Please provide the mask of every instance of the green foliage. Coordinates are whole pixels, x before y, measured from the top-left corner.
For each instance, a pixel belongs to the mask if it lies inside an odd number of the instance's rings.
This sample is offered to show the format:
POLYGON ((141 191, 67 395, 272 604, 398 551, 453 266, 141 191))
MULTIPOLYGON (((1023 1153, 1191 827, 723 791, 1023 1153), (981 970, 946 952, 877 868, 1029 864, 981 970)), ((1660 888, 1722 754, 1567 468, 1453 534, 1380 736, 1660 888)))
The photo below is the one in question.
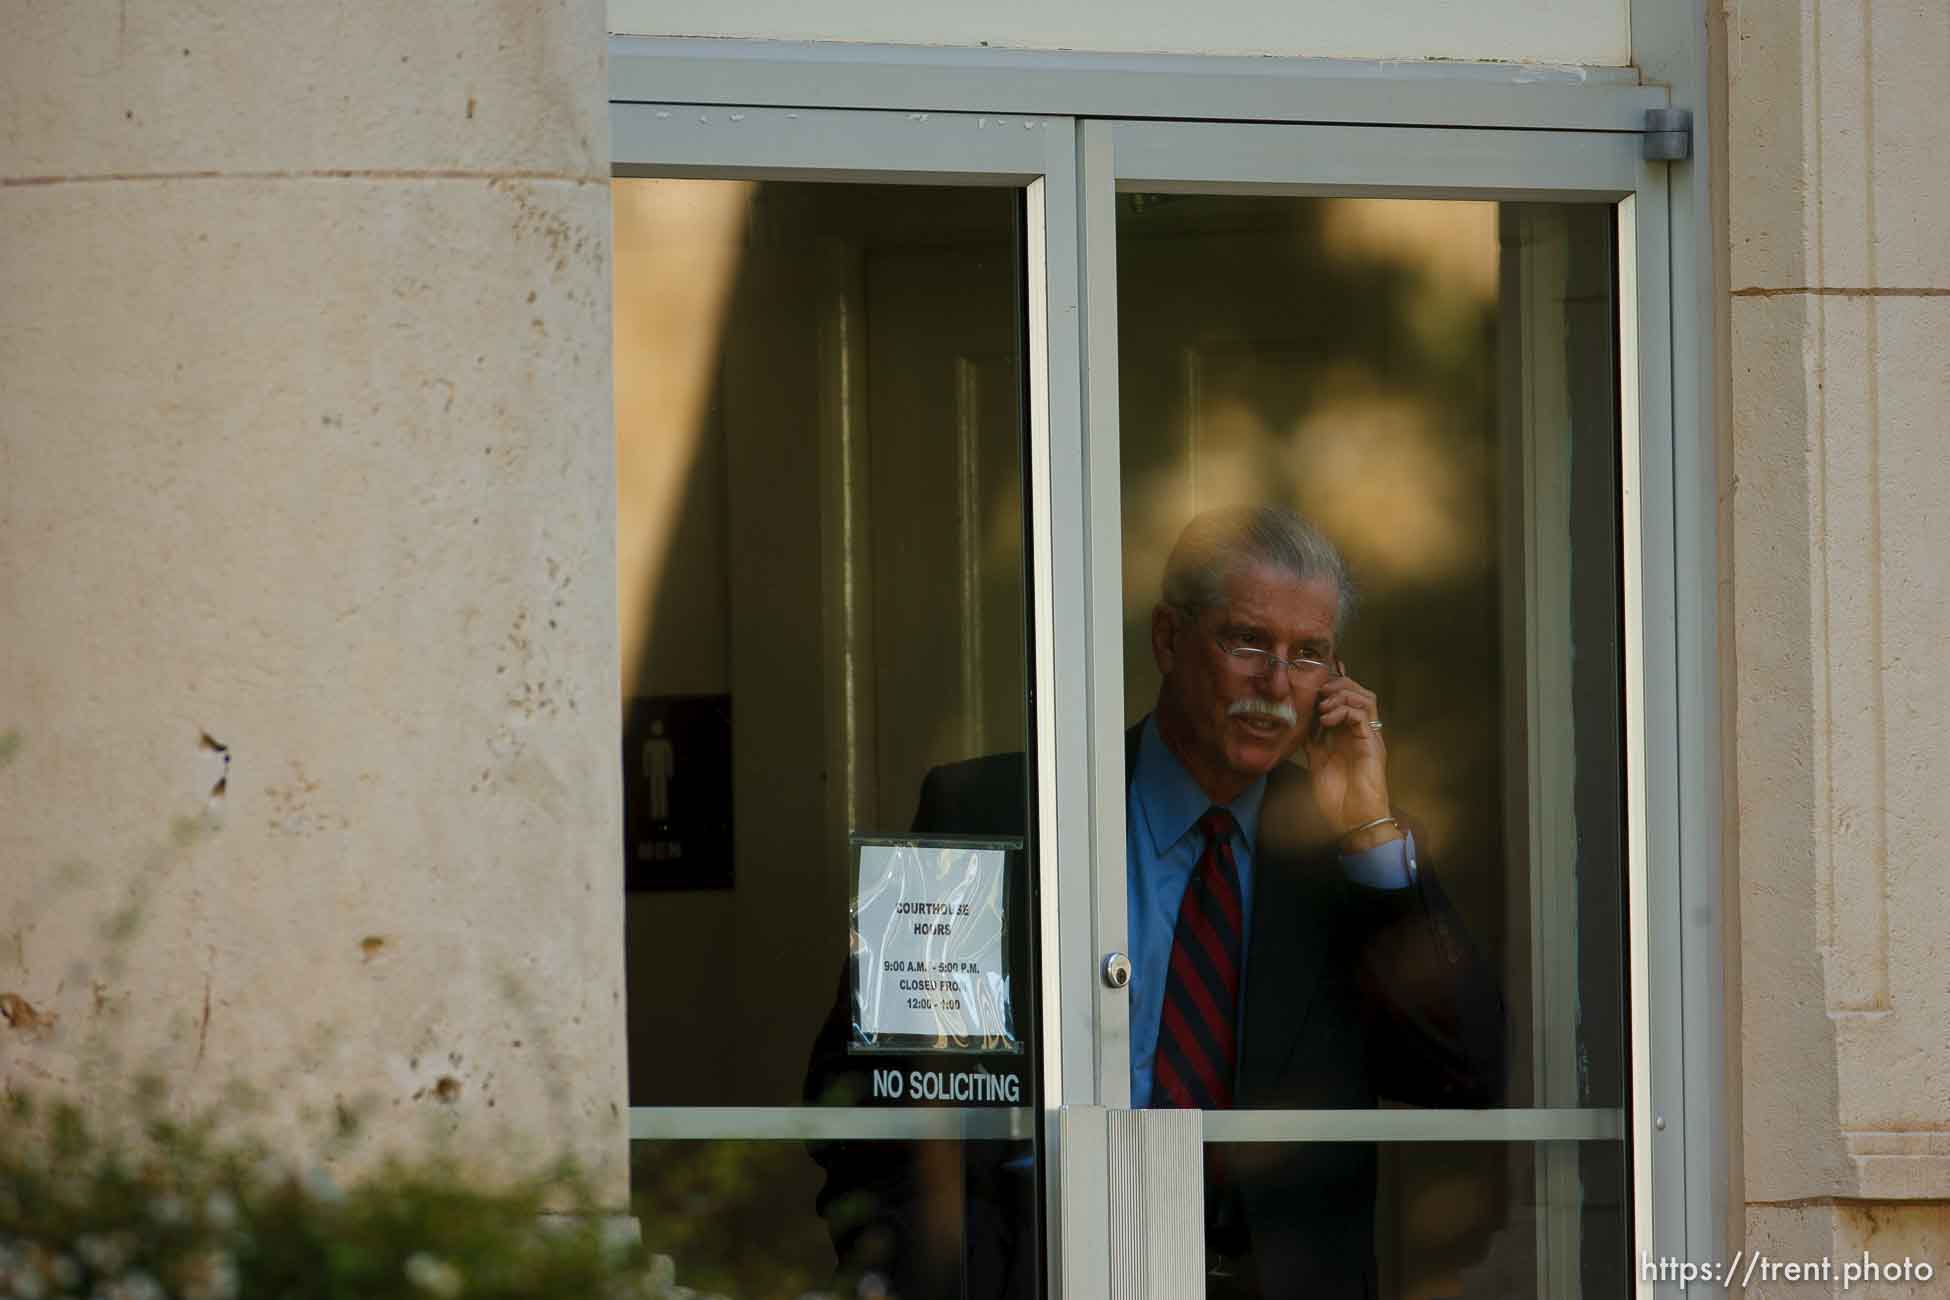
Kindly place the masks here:
POLYGON ((826 1223, 812 1211, 821 1176, 802 1143, 783 1141, 639 1141, 630 1146, 633 1209, 651 1248, 674 1257, 683 1282, 700 1290, 747 1300, 819 1300, 834 1283, 834 1257, 826 1223))
MULTIPOLYGON (((432 1154, 380 1163, 340 1184, 330 1167, 358 1149, 370 1101, 334 1103, 314 1137, 276 1148, 251 1135, 269 1099, 260 1081, 314 1069, 305 1054, 282 1072, 264 1068, 225 1084, 220 1104, 187 1121, 175 1114, 165 1081, 151 1076, 124 1083, 115 1029, 129 998, 104 996, 109 984, 96 982, 95 1024, 78 1052, 85 1108, 66 1096, 22 1090, 19 1073, 0 1069, 0 1202, 0 1300, 723 1300, 677 1284, 674 1260, 643 1248, 635 1220, 607 1211, 569 1160, 530 1169, 526 1176, 488 1179, 432 1142, 432 1154)), ((92 970, 120 979, 158 883, 220 826, 206 815, 176 817, 93 926, 101 946, 92 970)), ((671 1213, 661 1245, 690 1246, 700 1189, 718 1202, 749 1192, 752 1178, 736 1160, 714 1151, 701 1179, 694 1163, 673 1159, 660 1188, 683 1187, 682 1201, 652 1200, 638 1208, 671 1213)), ((499 988, 550 1072, 560 1074, 547 1029, 517 975, 503 971, 499 988)), ((70 860, 57 866, 12 920, 31 929, 35 909, 96 879, 88 863, 70 860)), ((0 993, 0 1033, 48 1034, 56 1021, 11 993, 0 993)), ((24 747, 19 731, 0 732, 0 769, 24 747)), ((739 1283, 744 1276, 705 1266, 705 1281, 739 1283)), ((314 1052, 336 1029, 322 1024, 309 1037, 314 1052)), ((9 1066, 8 1043, 0 1041, 0 1066, 9 1066)), ((764 1254, 742 1249, 747 1263, 764 1254)))
POLYGON ((158 1088, 138 1085, 127 1125, 96 1126, 73 1104, 12 1096, 0 1118, 0 1298, 44 1300, 65 1296, 126 1300, 541 1300, 677 1295, 670 1260, 647 1255, 623 1222, 601 1216, 573 1168, 564 1164, 519 1180, 486 1186, 445 1156, 389 1162, 341 1187, 323 1168, 295 1169, 257 1142, 228 1133, 214 1116, 186 1123, 168 1117, 158 1088))

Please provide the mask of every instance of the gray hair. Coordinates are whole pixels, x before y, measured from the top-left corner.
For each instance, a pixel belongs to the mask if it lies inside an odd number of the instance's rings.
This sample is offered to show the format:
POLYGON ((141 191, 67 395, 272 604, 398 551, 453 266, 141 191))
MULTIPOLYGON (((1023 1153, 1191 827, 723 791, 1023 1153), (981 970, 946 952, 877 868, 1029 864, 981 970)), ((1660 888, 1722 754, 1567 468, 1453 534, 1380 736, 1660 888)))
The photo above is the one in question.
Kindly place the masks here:
POLYGON ((1351 574, 1338 548, 1310 522, 1292 510, 1269 506, 1237 506, 1209 510, 1194 517, 1182 531, 1167 561, 1162 588, 1163 603, 1193 618, 1225 601, 1225 583, 1239 570, 1251 564, 1266 564, 1303 581, 1324 580, 1333 585, 1338 595, 1335 628, 1337 640, 1352 620, 1358 596, 1351 574))

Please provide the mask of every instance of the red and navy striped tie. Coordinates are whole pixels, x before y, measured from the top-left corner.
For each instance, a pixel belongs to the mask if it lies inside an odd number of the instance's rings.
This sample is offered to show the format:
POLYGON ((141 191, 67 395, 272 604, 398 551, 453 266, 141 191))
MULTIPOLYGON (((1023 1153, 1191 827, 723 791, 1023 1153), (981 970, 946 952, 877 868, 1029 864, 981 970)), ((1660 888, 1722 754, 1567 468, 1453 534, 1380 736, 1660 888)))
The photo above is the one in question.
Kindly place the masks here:
POLYGON ((1236 1048, 1236 1024, 1244 933, 1239 878, 1231 842, 1234 820, 1224 808, 1212 807, 1197 822, 1206 839, 1202 854, 1185 892, 1178 916, 1165 989, 1154 1072, 1153 1107, 1223 1109, 1232 1107, 1236 1048))

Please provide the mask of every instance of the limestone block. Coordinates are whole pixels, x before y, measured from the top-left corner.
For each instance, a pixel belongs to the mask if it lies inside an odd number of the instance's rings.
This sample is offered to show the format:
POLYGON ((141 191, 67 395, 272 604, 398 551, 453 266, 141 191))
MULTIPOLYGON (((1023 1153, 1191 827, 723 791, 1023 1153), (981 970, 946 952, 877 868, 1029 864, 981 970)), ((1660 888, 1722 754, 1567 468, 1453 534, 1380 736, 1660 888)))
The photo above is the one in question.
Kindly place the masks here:
POLYGON ((1882 4, 1863 0, 1803 0, 1799 3, 1729 6, 1728 107, 1730 283, 1735 287, 1950 287, 1950 246, 1941 235, 1950 206, 1950 181, 1939 161, 1950 147, 1950 128, 1938 104, 1950 60, 1950 10, 1926 0, 1882 4))
POLYGON ((0 176, 98 176, 208 172, 307 173, 339 169, 516 170, 587 177, 607 175, 606 38, 601 0, 543 0, 514 4, 481 0, 427 6, 372 0, 319 4, 295 0, 221 5, 175 0, 138 4, 75 0, 58 4, 0 0, 0 168, 0 176))
POLYGON ((1731 320, 1734 462, 1732 631, 1737 662, 1735 759, 1739 772, 1742 1069, 1745 1182, 1749 1198, 1774 1200, 1838 1193, 1847 1187, 1848 1164, 1835 1123, 1839 1105, 1834 1038, 1825 1011, 1824 935, 1817 927, 1824 878, 1816 831, 1826 807, 1825 787, 1816 778, 1826 750, 1817 710, 1822 672, 1815 533, 1821 451, 1808 408, 1820 402, 1802 358, 1813 298, 1793 297, 1735 299, 1731 320))
POLYGON ((1816 199, 1815 115, 1808 111, 1806 80, 1816 54, 1812 33, 1812 1, 1727 6, 1729 281, 1734 288, 1799 286, 1811 283, 1812 226, 1808 219, 1816 199))
MULTIPOLYGON (((1751 1205, 1746 1208, 1744 1246, 1746 1255, 1776 1261, 1819 1265, 1823 1259, 1833 1259, 1833 1208, 1828 1204, 1784 1206, 1751 1205)), ((1778 1280, 1755 1281, 1737 1292, 1744 1300, 1806 1300, 1828 1292, 1821 1284, 1778 1280)))
MULTIPOLYGON (((1950 334, 1950 303, 1942 299, 1883 298, 1866 301, 1875 355, 1867 371, 1873 424, 1875 570, 1863 577, 1872 603, 1862 622, 1873 694, 1862 702, 1873 721, 1875 774, 1882 786, 1876 816, 1886 903, 1880 935, 1888 1016, 1838 1021, 1844 1127, 1852 1131, 1950 1132, 1950 1047, 1941 1030, 1950 1020, 1950 988, 1943 979, 1942 917, 1950 906, 1950 878, 1943 872, 1942 849, 1950 839, 1950 813, 1941 796, 1950 768, 1944 721, 1950 714, 1950 618, 1942 560, 1950 551, 1950 524, 1941 506, 1950 490, 1950 469, 1942 456, 1942 412, 1950 406, 1950 378, 1941 361, 1942 340, 1950 334)), ((1950 1179, 1906 1194, 1950 1197, 1950 1179)))
POLYGON ((1873 187, 1876 167, 1873 146, 1876 110, 1873 83, 1867 72, 1873 48, 1871 9, 1878 7, 1873 0, 1822 0, 1814 6, 1810 35, 1814 54, 1804 73, 1803 111, 1809 123, 1815 154, 1808 222, 1814 246, 1811 284, 1828 287, 1863 287, 1873 284, 1873 187))
POLYGON ((1950 243, 1944 227, 1950 220, 1950 171, 1943 163, 1950 154, 1950 118, 1944 111, 1943 92, 1950 79, 1950 8, 1933 0, 1875 3, 1870 10, 1871 60, 1862 72, 1870 81, 1873 100, 1875 263, 1869 283, 1881 286, 1950 289, 1950 243))
POLYGON ((1950 551, 1950 523, 1941 510, 1950 482, 1941 451, 1941 413, 1950 403, 1950 380, 1937 355, 1950 324, 1950 304, 1935 298, 1797 295, 1735 299, 1732 324, 1736 478, 1734 533, 1741 845, 1743 1093, 1747 1195, 1765 1201, 1831 1196, 1950 1198, 1950 1053, 1940 1029, 1950 1018, 1950 992, 1941 979, 1941 923, 1950 895, 1939 861, 1950 818, 1940 796, 1950 756, 1941 721, 1950 713, 1950 605, 1940 558, 1950 551))
POLYGON ((1828 1273, 1827 1281, 1755 1280, 1737 1293, 1755 1300, 1806 1300, 1819 1296, 1888 1300, 1942 1296, 1946 1288, 1944 1268, 1950 1261, 1950 1204, 1938 1202, 1883 1205, 1850 1202, 1787 1206, 1749 1205, 1746 1214, 1745 1258, 1755 1259, 1761 1270, 1791 1262, 1828 1273), (1843 1272, 1852 1266, 1857 1271, 1851 1279, 1843 1272))
POLYGON ((1808 304, 1808 377, 1816 387, 1810 430, 1817 443, 1819 477, 1809 498, 1815 547, 1812 557, 1819 594, 1809 635, 1814 636, 1817 816, 1815 849, 1824 874, 1817 902, 1828 984, 1827 1009, 1833 1016, 1878 1015, 1888 1010, 1886 776, 1877 646, 1882 543, 1874 387, 1874 303, 1866 297, 1823 297, 1808 304))
POLYGON ((1950 1286, 1950 1217, 1950 1202, 1880 1205, 1855 1203, 1836 1208, 1833 1252, 1838 1265, 1864 1259, 1883 1268, 1907 1261, 1929 1264, 1935 1276, 1927 1280, 1857 1284, 1847 1294, 1873 1300, 1895 1300, 1899 1297, 1940 1297, 1950 1286))
POLYGON ((1950 1187, 1950 1132, 1924 1127, 1933 1121, 1928 1118, 1909 1122, 1920 1126, 1910 1130, 1853 1130, 1846 1135, 1857 1192, 1861 1197, 1894 1201, 1942 1198, 1944 1187, 1950 1187))
POLYGON ((381 1142, 405 1140, 430 1125, 480 1151, 498 1151, 503 1130, 574 1149, 620 1199, 625 1156, 607 186, 554 180, 209 179, 18 187, 0 192, 0 394, 0 682, 0 730, 20 737, 0 783, 0 987, 56 1018, 46 1033, 12 1035, 0 1057, 7 1081, 84 1087, 106 1052, 165 1073, 186 1099, 210 1101, 232 1076, 270 1087, 279 1114, 372 1102, 381 1142), (130 916, 121 939, 102 938, 101 917, 130 916))
POLYGON ((1279 5, 1231 3, 1190 7, 1164 0, 1074 0, 1061 4, 1013 0, 979 6, 938 4, 890 5, 864 0, 818 0, 806 5, 767 0, 610 0, 611 29, 619 33, 1036 49, 1236 54, 1372 59, 1458 59, 1532 62, 1562 65, 1620 66, 1631 62, 1630 4, 1615 0, 1551 0, 1547 3, 1493 0, 1464 7, 1433 0, 1393 0, 1388 5, 1351 6, 1328 0, 1301 0, 1279 5))

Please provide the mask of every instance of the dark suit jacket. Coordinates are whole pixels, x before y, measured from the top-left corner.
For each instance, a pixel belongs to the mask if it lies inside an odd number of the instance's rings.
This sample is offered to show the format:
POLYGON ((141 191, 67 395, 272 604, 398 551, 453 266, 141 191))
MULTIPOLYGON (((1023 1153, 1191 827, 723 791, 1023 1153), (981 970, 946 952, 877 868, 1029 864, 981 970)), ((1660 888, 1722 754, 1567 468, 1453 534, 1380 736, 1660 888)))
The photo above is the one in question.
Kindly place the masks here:
MULTIPOLYGON (((1252 922, 1248 942, 1237 1106, 1266 1109, 1372 1108, 1384 1097, 1428 1107, 1492 1106, 1501 1096, 1504 1016, 1496 981, 1424 859, 1408 889, 1378 890, 1350 883, 1339 868, 1336 840, 1318 820, 1302 769, 1284 765, 1270 775, 1254 855, 1252 922)), ((1355 1300, 1375 1294, 1374 1225, 1376 1154, 1372 1143, 1229 1144, 1222 1153, 1246 1226, 1262 1295, 1355 1300)), ((1023 836, 1028 794, 1023 756, 1013 753, 944 766, 928 774, 913 829, 918 833, 1023 836)), ((970 1220, 991 1216, 981 1198, 1012 1193, 980 1159, 968 1159, 970 1220)), ((1030 919, 1019 906, 1010 928, 1015 972, 1028 972, 1030 919)), ((871 1170, 825 1159, 830 1175, 820 1206, 871 1170)), ((813 1076, 829 1076, 845 1038, 830 1042, 831 1020, 814 1059, 813 1076)), ((1006 1270, 1002 1290, 969 1289, 967 1295, 1033 1295, 1010 1281, 1020 1268, 1006 1270)), ((965 1287, 987 1272, 983 1261, 966 1259, 961 1269, 965 1287)), ((1127 780, 1136 767, 1139 728, 1127 734, 1127 780)), ((870 1164, 903 1162, 895 1151, 862 1152, 870 1164)), ((1016 1208, 994 1217, 1016 1223, 1028 1212, 1016 1208)), ((954 1295, 956 1291, 900 1291, 898 1295, 954 1295)), ((1006 1249, 1023 1252, 1019 1225, 1006 1249)), ((993 1247, 970 1238, 967 1253, 993 1247)))

